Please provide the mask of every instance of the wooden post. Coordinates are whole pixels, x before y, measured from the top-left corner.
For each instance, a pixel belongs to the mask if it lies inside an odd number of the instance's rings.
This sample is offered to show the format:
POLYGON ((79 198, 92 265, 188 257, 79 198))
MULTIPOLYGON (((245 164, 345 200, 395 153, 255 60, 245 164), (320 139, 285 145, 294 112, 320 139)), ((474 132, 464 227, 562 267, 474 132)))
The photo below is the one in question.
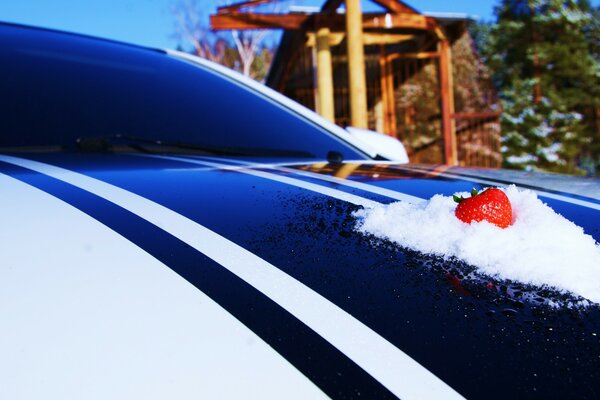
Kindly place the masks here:
POLYGON ((334 98, 333 78, 332 67, 332 61, 329 41, 330 35, 330 29, 326 27, 318 28, 316 36, 317 62, 318 113, 325 118, 335 123, 334 98))
POLYGON ((393 77, 391 65, 391 61, 385 51, 385 45, 380 45, 380 64, 381 86, 381 92, 383 104, 384 122, 384 133, 393 137, 396 137, 396 118, 395 111, 394 90, 393 77))
POLYGON ((380 72, 381 99, 383 106, 383 133, 390 135, 390 126, 388 114, 389 110, 388 109, 389 106, 387 76, 387 67, 386 58, 385 45, 381 44, 380 47, 380 56, 379 60, 380 72))
POLYGON ((346 20, 349 85, 351 120, 351 126, 368 129, 367 100, 365 70, 364 53, 364 48, 362 34, 362 15, 360 5, 360 0, 346 0, 346 20))
POLYGON ((454 110, 454 99, 450 45, 448 39, 444 37, 439 43, 439 49, 440 85, 442 117, 443 140, 444 146, 444 162, 449 165, 457 165, 457 148, 455 126, 455 122, 453 118, 454 110))

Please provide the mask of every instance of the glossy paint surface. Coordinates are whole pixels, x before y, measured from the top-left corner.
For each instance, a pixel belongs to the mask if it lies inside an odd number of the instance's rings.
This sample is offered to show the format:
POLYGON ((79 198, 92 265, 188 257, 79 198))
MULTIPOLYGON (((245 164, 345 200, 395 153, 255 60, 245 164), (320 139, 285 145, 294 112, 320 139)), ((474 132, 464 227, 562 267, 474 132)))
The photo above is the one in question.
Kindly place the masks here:
MULTIPOLYGON (((335 304, 396 346, 467 398, 560 397, 594 398, 600 378, 600 310, 596 304, 586 308, 552 308, 547 301, 566 297, 553 291, 482 277, 466 279, 472 268, 459 262, 450 262, 409 251, 389 243, 375 242, 355 232, 353 214, 360 206, 312 191, 230 169, 220 169, 182 162, 131 155, 77 154, 29 154, 26 158, 75 171, 138 194, 197 222, 255 254, 335 304)), ((212 271, 211 263, 180 244, 125 213, 117 206, 106 204, 33 172, 2 163, 0 171, 53 194, 116 229, 192 283, 248 326, 331 397, 354 397, 359 393, 372 397, 392 396, 372 378, 311 331, 307 330, 268 299, 248 289, 234 278, 215 275, 208 282, 184 265, 193 263, 200 270, 212 271)), ((291 168, 342 178, 427 199, 437 193, 448 195, 484 185, 409 166, 336 164, 295 165, 291 168)), ((541 196, 550 206, 600 241, 600 210, 541 196)), ((383 195, 314 178, 269 170, 274 174, 296 178, 383 203, 395 201, 383 195)), ((600 201, 576 195, 578 199, 593 206, 600 201)))

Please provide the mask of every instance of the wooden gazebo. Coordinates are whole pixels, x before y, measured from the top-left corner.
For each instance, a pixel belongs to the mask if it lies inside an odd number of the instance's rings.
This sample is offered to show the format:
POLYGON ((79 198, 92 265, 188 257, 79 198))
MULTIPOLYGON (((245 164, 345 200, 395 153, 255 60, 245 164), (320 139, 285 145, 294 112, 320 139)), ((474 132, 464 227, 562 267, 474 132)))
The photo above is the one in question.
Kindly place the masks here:
POLYGON ((476 109, 469 107, 459 113, 455 112, 452 53, 453 46, 466 32, 466 17, 454 15, 425 15, 399 0, 372 0, 384 11, 372 13, 361 13, 360 0, 327 0, 319 10, 299 9, 283 14, 253 12, 252 8, 274 0, 252 0, 219 8, 216 14, 211 16, 211 25, 214 30, 281 29, 285 31, 266 83, 283 93, 342 126, 348 125, 375 130, 400 138, 406 145, 413 161, 468 165, 500 166, 498 112, 486 109, 489 98, 476 109), (343 2, 346 8, 340 11, 343 2))

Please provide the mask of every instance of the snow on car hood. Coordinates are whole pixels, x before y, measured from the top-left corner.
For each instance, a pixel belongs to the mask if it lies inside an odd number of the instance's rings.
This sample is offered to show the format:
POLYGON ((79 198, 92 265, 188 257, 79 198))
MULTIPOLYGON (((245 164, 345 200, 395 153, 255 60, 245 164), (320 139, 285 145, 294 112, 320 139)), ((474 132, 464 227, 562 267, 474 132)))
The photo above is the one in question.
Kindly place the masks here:
POLYGON ((453 215, 456 205, 451 196, 437 195, 427 202, 416 204, 400 202, 359 210, 355 214, 358 219, 357 229, 363 233, 390 240, 402 246, 428 254, 433 254, 447 258, 455 257, 477 267, 485 275, 541 286, 551 286, 562 291, 569 291, 600 304, 600 245, 580 227, 555 212, 545 204, 530 190, 519 190, 513 184, 505 191, 512 204, 514 213, 514 223, 504 230, 487 222, 467 224, 460 221, 453 215))

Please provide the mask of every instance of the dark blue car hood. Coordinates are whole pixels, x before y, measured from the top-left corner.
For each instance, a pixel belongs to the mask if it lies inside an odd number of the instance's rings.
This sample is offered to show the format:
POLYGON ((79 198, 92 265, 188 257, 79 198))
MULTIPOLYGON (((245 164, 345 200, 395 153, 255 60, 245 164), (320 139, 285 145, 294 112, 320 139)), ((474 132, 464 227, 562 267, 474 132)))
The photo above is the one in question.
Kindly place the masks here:
MULTIPOLYGON (((84 174, 147 198, 202 225, 254 253, 332 302, 396 346, 467 398, 598 398, 600 385, 600 308, 596 305, 583 308, 548 306, 549 301, 569 303, 571 296, 487 277, 464 279, 474 269, 457 261, 446 261, 358 234, 353 213, 361 206, 309 189, 314 185, 387 204, 396 200, 354 187, 264 167, 215 167, 214 162, 235 166, 236 162, 192 158, 198 163, 136 155, 70 154, 26 154, 18 156, 84 174), (282 178, 277 181, 243 171, 265 172, 282 178), (286 183, 286 178, 306 182, 306 188, 286 183)), ((164 231, 116 205, 61 180, 4 160, 0 165, 0 172, 43 190, 89 214, 158 258, 241 320, 332 398, 386 398, 394 395, 341 352, 277 304, 234 275, 215 267, 214 262, 164 231)), ((557 178, 550 182, 530 176, 499 171, 387 164, 300 164, 289 161, 288 168, 341 178, 423 198, 517 181, 519 185, 539 190, 542 200, 600 242, 600 205, 597 180, 581 180, 575 193, 568 193, 563 180, 557 178)))

